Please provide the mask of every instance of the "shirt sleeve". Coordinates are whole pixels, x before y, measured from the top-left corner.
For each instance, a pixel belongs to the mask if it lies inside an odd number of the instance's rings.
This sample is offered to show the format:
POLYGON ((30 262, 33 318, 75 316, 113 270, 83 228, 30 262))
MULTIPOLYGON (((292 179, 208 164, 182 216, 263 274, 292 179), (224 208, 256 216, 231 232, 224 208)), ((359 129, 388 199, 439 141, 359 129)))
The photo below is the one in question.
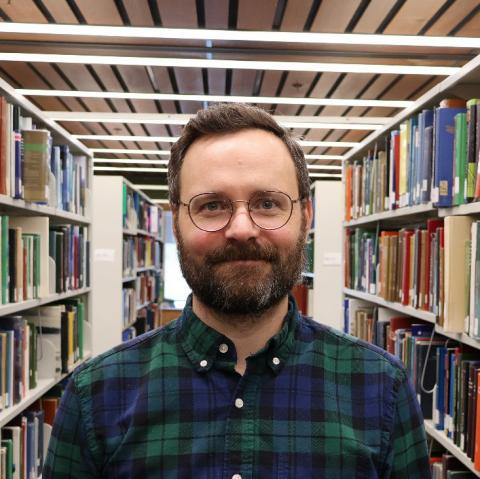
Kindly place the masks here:
POLYGON ((406 478, 413 479, 427 479, 431 478, 428 451, 423 416, 413 388, 406 373, 403 369, 400 381, 394 408, 394 416, 391 447, 388 460, 390 473, 388 473, 383 477, 394 479, 406 478))
POLYGON ((42 479, 83 479, 100 478, 101 475, 94 463, 84 418, 82 414, 81 402, 76 389, 75 376, 72 376, 62 397, 60 405, 55 418, 44 467, 42 473, 42 479))

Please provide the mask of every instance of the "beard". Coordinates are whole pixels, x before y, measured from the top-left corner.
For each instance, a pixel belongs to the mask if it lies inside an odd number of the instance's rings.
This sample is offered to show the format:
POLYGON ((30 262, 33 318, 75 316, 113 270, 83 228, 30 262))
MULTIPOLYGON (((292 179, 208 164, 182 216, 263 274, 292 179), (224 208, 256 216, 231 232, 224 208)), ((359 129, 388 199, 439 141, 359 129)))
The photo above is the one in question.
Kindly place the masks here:
POLYGON ((296 242, 291 248, 282 251, 273 245, 261 246, 253 239, 246 242, 228 241, 224 247, 212 250, 199 260, 185 246, 177 224, 178 248, 179 261, 183 275, 193 292, 202 303, 227 317, 238 318, 243 317, 247 320, 253 320, 280 302, 290 291, 300 278, 305 262, 305 241, 304 229, 306 218, 302 213, 302 227, 296 242), (235 261, 248 261, 248 263, 235 263, 235 261))

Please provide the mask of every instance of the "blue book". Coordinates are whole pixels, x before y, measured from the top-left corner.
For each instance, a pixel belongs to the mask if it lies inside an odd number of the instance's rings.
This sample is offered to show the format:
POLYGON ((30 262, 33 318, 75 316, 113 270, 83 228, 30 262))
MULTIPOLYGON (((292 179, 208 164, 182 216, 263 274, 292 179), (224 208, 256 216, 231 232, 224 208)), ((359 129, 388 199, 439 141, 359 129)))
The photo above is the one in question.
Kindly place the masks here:
POLYGON ((445 408, 444 400, 445 382, 445 356, 447 352, 447 348, 443 346, 437 348, 436 355, 437 360, 436 363, 437 368, 436 383, 433 408, 434 408, 433 419, 436 430, 444 430, 445 408))
POLYGON ((434 206, 439 207, 450 207, 453 203, 453 188, 454 174, 453 170, 454 160, 455 114, 467 112, 465 108, 453 108, 439 107, 435 109, 434 128, 434 179, 432 195, 434 206))
POLYGON ((418 187, 420 195, 419 202, 422 203, 426 203, 430 201, 430 189, 432 166, 432 145, 433 123, 433 110, 423 110, 421 114, 419 126, 419 166, 418 187))

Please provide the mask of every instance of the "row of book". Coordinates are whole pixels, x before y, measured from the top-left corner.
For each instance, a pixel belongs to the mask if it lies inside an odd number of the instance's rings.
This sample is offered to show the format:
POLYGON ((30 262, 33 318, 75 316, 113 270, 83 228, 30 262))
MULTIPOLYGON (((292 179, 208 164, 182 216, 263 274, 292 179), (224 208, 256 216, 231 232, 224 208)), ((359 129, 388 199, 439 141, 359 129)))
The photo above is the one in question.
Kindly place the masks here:
POLYGON ((475 473, 467 469, 465 465, 457 458, 453 454, 438 452, 433 452, 430 458, 432 479, 474 479, 478 477, 475 473))
POLYGON ((15 198, 47 205, 78 214, 85 215, 88 201, 89 176, 86 156, 74 156, 70 151, 68 145, 54 145, 49 131, 37 128, 31 117, 25 115, 19 106, 8 103, 5 97, 0 97, 0 194, 7 195, 15 198))
POLYGON ((65 385, 63 382, 56 385, 47 392, 44 397, 36 401, 23 412, 0 430, 1 439, 0 456, 0 463, 1 477, 7 479, 31 479, 41 477, 42 470, 54 420, 65 385))
POLYGON ((345 194, 346 208, 345 219, 348 220, 375 213, 410 206, 432 202, 435 207, 449 207, 480 200, 480 169, 479 162, 480 140, 480 100, 472 99, 467 102, 457 99, 445 99, 433 110, 426 109, 402 123, 397 130, 393 130, 385 139, 384 144, 370 152, 362 159, 346 165, 345 170, 346 189, 345 194))
POLYGON ((374 307, 370 304, 356 299, 347 299, 345 303, 345 313, 352 334, 383 348, 400 358, 407 368, 418 398, 425 419, 432 420, 435 428, 440 431, 465 453, 474 463, 476 469, 480 470, 480 416, 477 412, 480 407, 480 351, 471 348, 434 333, 434 324, 426 323, 381 307, 374 307))
POLYGON ((51 270, 55 272, 55 283, 54 292, 58 293, 81 288, 88 286, 90 281, 89 274, 89 241, 86 228, 78 225, 71 224, 66 225, 50 227, 49 236, 49 254, 51 263, 51 270))
POLYGON ((124 235, 123 240, 123 275, 126 277, 135 274, 136 268, 153 267, 159 268, 162 263, 162 248, 160 243, 152 238, 140 235, 136 236, 124 235))
POLYGON ((345 287, 377 295, 386 300, 431 312, 438 316, 437 323, 449 332, 465 332, 474 337, 480 337, 479 321, 480 313, 480 247, 478 222, 470 216, 450 216, 443 219, 428 219, 424 227, 404 228, 397 230, 371 231, 360 228, 348 229, 345 238, 345 287))
POLYGON ((37 387, 39 378, 60 378, 61 374, 68 373, 77 361, 83 358, 84 352, 84 334, 85 308, 84 302, 80 299, 76 298, 26 311, 24 315, 6 316, 0 318, 0 409, 6 409, 20 402, 27 396, 28 391, 37 387))
POLYGON ((162 240, 164 231, 163 226, 163 211, 160 207, 153 205, 146 201, 144 197, 138 192, 128 187, 127 183, 123 183, 123 228, 131 230, 143 230, 162 240))
POLYGON ((157 304, 153 303, 138 311, 136 319, 130 327, 124 329, 122 333, 122 341, 127 341, 147 332, 160 327, 161 325, 161 313, 160 306, 157 304))

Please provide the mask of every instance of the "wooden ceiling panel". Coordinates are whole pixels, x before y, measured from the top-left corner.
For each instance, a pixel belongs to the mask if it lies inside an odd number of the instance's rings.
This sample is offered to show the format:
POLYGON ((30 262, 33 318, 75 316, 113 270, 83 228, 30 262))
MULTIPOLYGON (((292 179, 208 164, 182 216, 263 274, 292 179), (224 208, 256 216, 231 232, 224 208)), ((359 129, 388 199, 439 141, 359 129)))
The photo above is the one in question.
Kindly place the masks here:
MULTIPOLYGON (((322 73, 318 81, 312 91, 310 95, 311 98, 326 98, 328 93, 332 86, 338 79, 340 75, 339 73, 322 73)), ((302 110, 302 115, 315 115, 318 108, 317 106, 305 106, 302 110)))
POLYGON ((234 70, 232 73, 232 84, 231 95, 252 95, 256 76, 256 71, 250 70, 234 70))
POLYGON ((224 0, 209 0, 204 2, 205 14, 205 28, 212 29, 224 29, 228 27, 228 2, 224 0))
POLYGON ((169 134, 165 125, 147 124, 145 126, 147 133, 151 136, 169 136, 169 134))
POLYGON ((91 134, 91 132, 87 127, 86 129, 86 125, 80 122, 58 122, 65 130, 72 134, 91 134))
POLYGON ((132 26, 154 26, 154 24, 150 10, 146 1, 130 0, 123 0, 124 6, 132 26))
MULTIPOLYGON (((171 82, 168 73, 167 68, 163 67, 152 67, 152 70, 155 82, 157 88, 159 93, 173 93, 171 82)), ((173 101, 162 101, 161 104, 163 112, 168 113, 176 113, 177 111, 175 105, 173 101)))
POLYGON ((181 2, 177 0, 157 0, 157 3, 163 27, 170 28, 197 28, 198 26, 196 7, 195 0, 182 0, 181 2))
POLYGON ((58 67, 67 78, 70 83, 73 84, 74 88, 78 90, 98 90, 100 89, 98 84, 94 78, 87 69, 85 65, 81 64, 58 64, 58 67))
POLYGON ((277 0, 263 0, 260 2, 257 0, 243 0, 239 2, 238 11, 237 28, 245 30, 271 30, 276 10, 277 0))
POLYGON ((123 25, 123 23, 117 8, 116 8, 114 0, 74 0, 88 24, 95 25, 123 25))
POLYGON ((57 23, 66 24, 79 24, 76 18, 68 4, 65 0, 61 1, 57 0, 43 0, 43 3, 48 10, 56 21, 57 23))
POLYGON ((153 91, 151 82, 150 82, 146 68, 142 66, 118 66, 118 71, 129 92, 135 92, 150 93, 153 91))
MULTIPOLYGON (((317 74, 310 72, 289 72, 281 93, 281 96, 286 97, 304 98, 317 74)), ((280 115, 296 115, 300 105, 286 105, 278 104, 275 110, 275 114, 280 115)))
POLYGON ((386 28, 383 33, 388 34, 393 34, 416 35, 438 10, 441 6, 441 3, 437 0, 423 0, 420 2, 417 0, 407 0, 400 9, 397 14, 386 28))
POLYGON ((80 108, 76 102, 72 105, 73 102, 66 102, 62 103, 60 99, 53 97, 32 97, 28 98, 39 108, 46 111, 66 111, 65 103, 69 107, 74 106, 80 108))
POLYGON ((280 30, 285 31, 303 31, 306 21, 312 5, 312 0, 299 0, 294 2, 288 0, 280 30))
POLYGON ((339 0, 323 0, 311 28, 311 32, 316 32, 343 33, 348 25, 357 8, 358 8, 362 0, 342 0, 341 4, 341 8, 339 8, 339 0))
POLYGON ((1 1, 1 8, 14 22, 31 23, 47 23, 47 20, 40 10, 38 9, 33 0, 9 1, 1 1))
POLYGON ((372 0, 364 12, 353 30, 353 33, 374 33, 380 25, 396 2, 396 0, 372 0))
POLYGON ((209 93, 215 95, 224 95, 225 93, 226 71, 222 69, 209 69, 208 72, 208 79, 209 93))
POLYGON ((0 62, 0 67, 9 75, 16 81, 21 88, 42 89, 47 89, 48 85, 37 75, 35 73, 30 66, 26 63, 0 62))
POLYGON ((178 85, 179 93, 188 94, 204 94, 204 88, 202 76, 202 70, 197 68, 175 68, 175 77, 178 85))
POLYGON ((476 12, 478 13, 468 21, 457 33, 458 36, 465 36, 480 37, 480 12, 476 12))
MULTIPOLYGON (((478 6, 478 0, 456 0, 441 17, 427 30, 426 35, 446 35, 462 21, 468 13, 478 6)), ((457 32, 456 36, 458 36, 457 32)))

